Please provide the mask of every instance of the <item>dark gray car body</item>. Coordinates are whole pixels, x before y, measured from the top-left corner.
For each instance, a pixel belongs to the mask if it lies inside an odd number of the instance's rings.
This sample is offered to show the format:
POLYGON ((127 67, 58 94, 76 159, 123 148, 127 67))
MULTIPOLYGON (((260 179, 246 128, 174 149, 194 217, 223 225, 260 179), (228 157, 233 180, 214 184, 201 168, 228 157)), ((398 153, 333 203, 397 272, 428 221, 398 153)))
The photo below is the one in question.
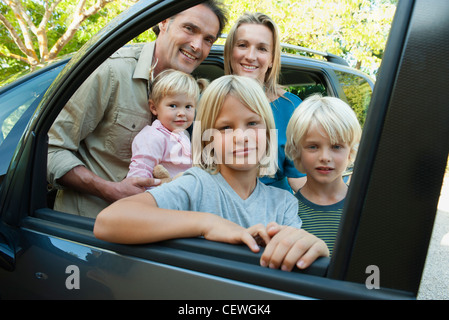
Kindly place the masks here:
MULTIPOLYGON (((448 64, 444 63, 449 44, 449 23, 445 13, 449 12, 449 4, 446 0, 418 1, 405 0, 399 3, 379 75, 374 90, 333 256, 320 259, 304 272, 285 272, 259 267, 259 255, 251 253, 246 247, 212 242, 201 239, 181 239, 146 245, 120 245, 97 240, 92 233, 94 220, 54 211, 48 203, 46 175, 47 132, 59 112, 74 92, 94 69, 111 54, 129 40, 158 22, 200 1, 141 1, 103 30, 72 59, 46 92, 27 124, 2 178, 0 192, 0 298, 7 299, 303 299, 414 299, 417 294, 429 243, 449 148, 448 64), (425 92, 421 90, 426 83, 433 83, 425 92)), ((344 98, 343 89, 334 78, 334 70, 346 68, 319 62, 309 69, 285 56, 282 64, 287 68, 314 72, 320 69, 329 94, 344 98)), ((220 65, 220 57, 212 52, 207 63, 220 65)))

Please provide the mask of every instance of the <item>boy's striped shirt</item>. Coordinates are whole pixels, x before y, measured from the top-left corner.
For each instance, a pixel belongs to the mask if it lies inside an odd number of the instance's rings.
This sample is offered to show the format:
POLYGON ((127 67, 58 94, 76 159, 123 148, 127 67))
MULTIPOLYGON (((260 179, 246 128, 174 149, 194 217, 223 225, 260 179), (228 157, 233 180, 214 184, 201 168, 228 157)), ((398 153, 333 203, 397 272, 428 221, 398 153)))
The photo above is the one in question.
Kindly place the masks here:
POLYGON ((312 234, 323 240, 327 245, 331 254, 332 254, 335 241, 338 231, 343 208, 344 200, 334 204, 324 206, 313 203, 308 200, 298 191, 295 195, 298 200, 298 214, 302 221, 302 228, 312 234))

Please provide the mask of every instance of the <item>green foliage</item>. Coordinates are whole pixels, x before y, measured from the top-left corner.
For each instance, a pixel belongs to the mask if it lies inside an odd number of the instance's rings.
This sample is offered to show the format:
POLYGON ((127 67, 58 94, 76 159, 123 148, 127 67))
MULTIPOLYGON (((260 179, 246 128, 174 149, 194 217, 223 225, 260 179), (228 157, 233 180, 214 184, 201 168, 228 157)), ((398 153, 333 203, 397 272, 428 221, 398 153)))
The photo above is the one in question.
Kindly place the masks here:
POLYGON ((366 117, 367 111, 371 98, 372 94, 372 90, 369 83, 364 79, 358 76, 349 73, 334 71, 342 87, 348 103, 352 108, 354 110, 361 125, 363 127, 366 117))
POLYGON ((284 89, 296 95, 303 100, 313 94, 321 94, 322 96, 326 96, 327 94, 326 89, 322 84, 320 84, 316 85, 296 86, 292 86, 284 89))
MULTIPOLYGON (((223 0, 229 9, 229 25, 224 29, 225 33, 229 30, 230 26, 240 14, 246 11, 261 11, 271 16, 278 24, 281 34, 281 41, 287 43, 306 47, 320 51, 326 51, 344 57, 354 67, 370 74, 375 75, 382 59, 386 40, 395 10, 397 0, 273 0, 249 1, 223 0)), ((72 40, 64 46, 59 55, 64 55, 78 50, 90 38, 116 16, 138 0, 115 0, 104 7, 98 13, 87 18, 83 23, 72 40)), ((8 58, 8 54, 23 55, 4 26, 0 23, 0 78, 4 79, 22 70, 28 69, 29 65, 16 59, 8 58)), ((49 48, 62 36, 71 22, 74 9, 79 0, 62 0, 53 13, 46 28, 49 48)), ((30 0, 21 0, 22 5, 27 11, 35 25, 39 24, 45 12, 44 1, 30 0)), ((0 13, 13 25, 15 30, 20 34, 20 27, 7 1, 0 0, 0 13)), ((149 30, 131 42, 142 42, 155 40, 154 34, 149 30)), ((39 53, 39 46, 36 38, 33 34, 33 44, 35 51, 39 53)), ((86 0, 86 7, 91 6, 96 0, 86 0)))
MULTIPOLYGON (((371 75, 375 75, 380 65, 392 20, 396 7, 397 0, 285 0, 281 1, 267 0, 242 2, 237 0, 224 0, 230 10, 230 24, 234 22, 240 14, 246 11, 251 12, 261 11, 267 14, 277 23, 281 34, 281 42, 305 47, 320 51, 332 53, 345 58, 351 66, 361 70, 371 75)), ((229 27, 223 31, 228 32, 229 27)))
POLYGON ((354 110, 361 125, 363 127, 366 117, 368 107, 371 99, 372 93, 371 88, 367 82, 363 82, 359 87, 351 86, 353 87, 343 87, 345 94, 349 104, 354 110))
MULTIPOLYGON (((58 55, 60 56, 77 51, 95 34, 109 22, 119 14, 133 4, 138 0, 115 0, 109 3, 96 14, 89 16, 81 25, 75 35, 63 48, 58 55)), ((21 71, 31 69, 28 63, 9 57, 10 53, 20 56, 24 56, 3 24, 0 23, 0 79, 6 79, 21 71)), ((49 20, 45 30, 48 38, 48 48, 50 49, 66 31, 73 19, 73 13, 79 1, 80 0, 62 0, 55 9, 49 20)), ((28 0, 21 0, 22 5, 26 10, 34 25, 38 26, 45 12, 44 1, 28 0)), ((5 1, 0 1, 0 13, 9 21, 20 36, 23 36, 18 22, 11 7, 5 4, 5 1)), ((36 36, 32 34, 33 47, 35 52, 39 53, 39 44, 36 36)), ((85 8, 91 7, 97 0, 86 0, 85 8)), ((48 1, 50 4, 54 1, 48 1)))

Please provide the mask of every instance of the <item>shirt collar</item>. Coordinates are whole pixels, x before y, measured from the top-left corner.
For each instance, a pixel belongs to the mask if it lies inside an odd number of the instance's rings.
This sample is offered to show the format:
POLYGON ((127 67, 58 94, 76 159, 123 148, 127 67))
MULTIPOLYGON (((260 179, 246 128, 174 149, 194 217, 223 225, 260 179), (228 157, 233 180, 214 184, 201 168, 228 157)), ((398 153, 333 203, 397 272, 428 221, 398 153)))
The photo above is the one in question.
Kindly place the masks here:
POLYGON ((133 78, 138 79, 143 79, 147 81, 149 80, 149 72, 153 62, 153 58, 155 46, 155 42, 152 42, 147 44, 143 47, 138 60, 133 76, 133 78))

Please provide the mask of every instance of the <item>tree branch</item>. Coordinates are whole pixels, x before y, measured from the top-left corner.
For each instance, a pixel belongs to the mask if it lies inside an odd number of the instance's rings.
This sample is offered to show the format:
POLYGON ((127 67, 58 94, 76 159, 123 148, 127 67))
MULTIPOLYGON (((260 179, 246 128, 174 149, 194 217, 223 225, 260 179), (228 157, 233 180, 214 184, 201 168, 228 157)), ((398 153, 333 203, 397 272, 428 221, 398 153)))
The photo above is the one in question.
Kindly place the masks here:
POLYGON ((23 57, 15 54, 9 53, 10 54, 5 54, 1 52, 0 51, 0 56, 2 56, 8 58, 12 58, 23 62, 27 64, 29 64, 28 58, 23 57))
POLYGON ((57 6, 61 4, 62 0, 45 0, 39 1, 44 9, 42 19, 37 27, 33 22, 34 13, 30 13, 27 9, 23 0, 0 0, 4 4, 9 7, 14 15, 16 20, 8 20, 7 16, 0 13, 0 21, 6 28, 10 36, 19 50, 23 52, 24 56, 15 54, 3 53, 2 55, 25 62, 33 67, 41 63, 55 59, 65 45, 67 45, 74 36, 84 21, 89 17, 97 13, 109 3, 117 0, 95 0, 93 4, 87 8, 89 2, 86 0, 76 0, 76 6, 72 15, 72 19, 67 27, 65 32, 50 49, 48 42, 48 24, 57 9, 57 6), (39 46, 39 52, 33 48, 39 46))
POLYGON ((38 39, 40 55, 41 58, 40 61, 43 62, 47 61, 49 57, 48 48, 47 25, 49 20, 55 9, 59 4, 62 0, 56 0, 49 5, 48 0, 44 0, 44 7, 45 11, 41 21, 36 31, 36 35, 38 39))
POLYGON ((85 0, 81 0, 78 4, 73 15, 73 19, 71 23, 68 27, 66 31, 58 40, 51 49, 49 53, 49 59, 54 59, 66 44, 72 39, 83 22, 90 16, 97 13, 100 10, 107 4, 115 0, 99 0, 92 6, 85 11, 83 8, 85 4, 85 0))
POLYGON ((26 55, 29 59, 29 64, 34 65, 38 63, 38 59, 34 48, 31 36, 28 30, 28 28, 35 32, 36 28, 34 24, 26 13, 21 4, 19 0, 8 0, 7 3, 12 9, 18 22, 22 32, 24 40, 25 51, 21 49, 26 55))
POLYGON ((32 54, 30 55, 28 50, 22 41, 22 40, 14 28, 8 20, 0 12, 0 22, 5 26, 12 38, 14 42, 17 46, 28 58, 26 58, 16 55, 11 54, 9 55, 4 55, 3 53, 3 56, 7 56, 27 63, 30 64, 30 59, 34 59, 32 54))

